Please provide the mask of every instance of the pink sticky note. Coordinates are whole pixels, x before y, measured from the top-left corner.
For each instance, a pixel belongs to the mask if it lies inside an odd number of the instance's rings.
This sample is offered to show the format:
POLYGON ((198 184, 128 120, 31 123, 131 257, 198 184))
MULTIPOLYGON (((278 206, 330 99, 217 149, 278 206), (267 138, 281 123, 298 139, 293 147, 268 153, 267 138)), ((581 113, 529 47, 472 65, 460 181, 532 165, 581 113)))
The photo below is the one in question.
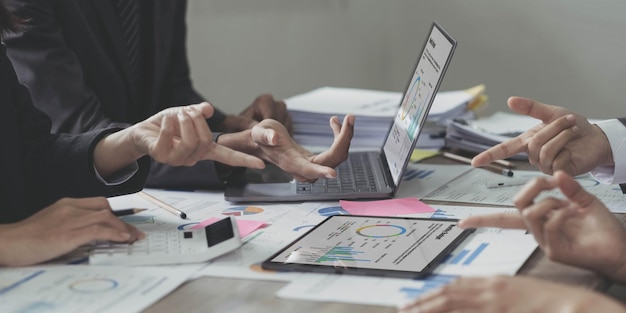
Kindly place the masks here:
POLYGON ((349 201, 341 200, 340 203, 342 208, 351 214, 356 215, 387 216, 392 216, 406 214, 426 213, 435 212, 436 210, 415 198, 401 198, 397 199, 392 199, 372 201, 349 201))
MULTIPOLYGON (((240 235, 242 238, 248 235, 257 229, 265 225, 265 221, 243 220, 236 220, 240 235)), ((219 218, 212 217, 203 221, 191 228, 192 229, 197 229, 205 227, 216 222, 220 220, 219 218)))

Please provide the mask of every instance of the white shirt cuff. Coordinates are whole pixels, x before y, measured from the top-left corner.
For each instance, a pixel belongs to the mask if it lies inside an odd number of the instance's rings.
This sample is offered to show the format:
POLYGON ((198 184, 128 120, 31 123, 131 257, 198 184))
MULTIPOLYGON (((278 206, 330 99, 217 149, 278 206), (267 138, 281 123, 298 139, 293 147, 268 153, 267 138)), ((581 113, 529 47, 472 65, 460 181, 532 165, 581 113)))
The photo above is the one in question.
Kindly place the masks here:
POLYGON ((138 172, 139 168, 138 163, 135 161, 126 167, 120 170, 111 176, 109 180, 105 180, 96 169, 95 165, 93 165, 94 171, 97 177, 104 185, 109 186, 113 186, 120 185, 124 183, 130 179, 138 172))
POLYGON ((613 166, 605 166, 596 168, 591 171, 591 174, 602 183, 613 184, 617 184, 626 183, 626 162, 619 162, 622 160, 626 160, 626 127, 617 119, 608 120, 595 123, 605 134, 610 144, 615 165, 613 166))

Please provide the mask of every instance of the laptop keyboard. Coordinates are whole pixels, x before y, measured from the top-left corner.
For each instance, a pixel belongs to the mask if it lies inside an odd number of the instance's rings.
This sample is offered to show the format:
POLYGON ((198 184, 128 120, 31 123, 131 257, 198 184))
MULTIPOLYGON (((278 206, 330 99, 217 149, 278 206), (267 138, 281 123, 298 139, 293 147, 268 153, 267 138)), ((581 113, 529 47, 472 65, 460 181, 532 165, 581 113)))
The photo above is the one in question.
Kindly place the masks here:
POLYGON ((301 182, 297 182, 297 193, 302 194, 337 193, 364 192, 370 192, 377 191, 374 175, 369 163, 369 154, 351 154, 346 161, 341 163, 336 169, 337 173, 337 178, 331 179, 318 179, 315 183, 301 182))

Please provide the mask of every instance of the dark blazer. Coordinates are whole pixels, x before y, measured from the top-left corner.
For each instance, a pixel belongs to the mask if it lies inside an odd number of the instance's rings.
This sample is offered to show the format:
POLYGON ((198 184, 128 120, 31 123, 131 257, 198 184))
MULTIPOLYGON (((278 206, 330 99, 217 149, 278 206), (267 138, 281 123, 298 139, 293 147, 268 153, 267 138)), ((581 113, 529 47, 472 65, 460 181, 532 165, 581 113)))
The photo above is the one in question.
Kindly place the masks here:
MULTIPOLYGON (((21 82, 28 87, 36 106, 52 118, 52 131, 76 133, 107 127, 125 126, 142 120, 168 107, 197 103, 205 100, 192 87, 186 53, 186 0, 152 0, 153 42, 151 94, 149 100, 136 98, 131 88, 128 55, 118 16, 111 0, 5 0, 5 4, 13 13, 26 20, 23 31, 16 34, 8 34, 5 40, 9 57, 13 63, 21 82)), ((221 180, 215 170, 214 163, 206 161, 191 168, 173 168, 154 163, 146 186, 153 187, 201 187, 221 185, 221 180)), ((209 122, 212 127, 224 120, 224 114, 218 111, 209 122)))
POLYGON ((33 106, 29 94, 25 87, 19 84, 13 68, 6 55, 4 46, 2 44, 0 55, 0 104, 2 111, 0 115, 0 142, 2 142, 2 152, 0 156, 0 170, 3 174, 0 183, 0 197, 2 201, 0 212, 0 223, 8 223, 21 220, 59 199, 66 197, 108 196, 137 191, 141 189, 146 178, 149 166, 149 158, 143 158, 140 162, 140 171, 128 181, 115 187, 107 187, 96 178, 92 157, 95 146, 101 137, 116 129, 105 129, 78 135, 54 135, 50 133, 50 121, 48 117, 33 106))

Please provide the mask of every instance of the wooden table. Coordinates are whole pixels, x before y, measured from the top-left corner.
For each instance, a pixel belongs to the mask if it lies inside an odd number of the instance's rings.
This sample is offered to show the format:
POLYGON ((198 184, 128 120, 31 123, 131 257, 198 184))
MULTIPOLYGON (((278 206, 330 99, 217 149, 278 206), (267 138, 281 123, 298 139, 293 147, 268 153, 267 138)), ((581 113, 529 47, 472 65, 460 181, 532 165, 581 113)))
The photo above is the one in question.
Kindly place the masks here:
MULTIPOLYGON (((338 312, 397 312, 396 308, 376 306, 283 299, 276 297, 276 292, 288 283, 282 282, 276 282, 223 278, 204 277, 188 282, 149 308, 146 312, 252 312, 257 313, 266 312, 270 313, 315 312, 333 313, 338 312)), ((562 283, 584 287, 597 290, 606 290, 610 285, 610 281, 592 272, 550 261, 541 250, 537 249, 519 271, 517 275, 525 275, 562 283)), ((455 162, 438 157, 424 163, 451 164, 455 162)), ((516 162, 520 169, 535 169, 526 163, 516 162)), ((626 224, 626 214, 615 214, 622 222, 626 224)))

